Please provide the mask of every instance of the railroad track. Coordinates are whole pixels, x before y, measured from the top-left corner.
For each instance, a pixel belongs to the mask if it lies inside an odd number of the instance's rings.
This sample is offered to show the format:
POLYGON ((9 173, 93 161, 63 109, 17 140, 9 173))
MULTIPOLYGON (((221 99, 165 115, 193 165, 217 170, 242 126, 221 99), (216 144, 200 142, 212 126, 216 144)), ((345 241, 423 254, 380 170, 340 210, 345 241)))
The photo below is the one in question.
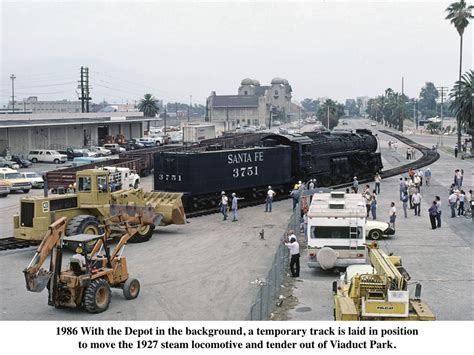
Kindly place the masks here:
POLYGON ((34 241, 17 239, 13 237, 8 238, 0 239, 0 251, 27 248, 31 246, 39 245, 39 241, 34 241))
MULTIPOLYGON (((381 174, 382 179, 406 173, 410 168, 417 169, 431 164, 439 159, 439 154, 434 150, 413 141, 399 134, 385 130, 378 130, 382 133, 389 135, 410 146, 420 151, 423 155, 418 160, 410 162, 401 166, 383 171, 381 174)), ((38 241, 29 241, 16 239, 12 237, 13 238, 0 239, 0 251, 16 249, 37 245, 38 241)), ((187 218, 192 218, 212 214, 219 213, 219 208, 217 207, 186 213, 187 218)), ((252 206, 262 205, 265 202, 258 200, 248 201, 242 200, 239 203, 239 209, 252 206)), ((334 189, 342 188, 351 186, 351 183, 345 183, 343 184, 330 186, 334 189)), ((277 195, 273 201, 278 201, 288 199, 289 196, 277 195)), ((366 179, 358 181, 361 183, 369 182, 373 180, 366 179)))

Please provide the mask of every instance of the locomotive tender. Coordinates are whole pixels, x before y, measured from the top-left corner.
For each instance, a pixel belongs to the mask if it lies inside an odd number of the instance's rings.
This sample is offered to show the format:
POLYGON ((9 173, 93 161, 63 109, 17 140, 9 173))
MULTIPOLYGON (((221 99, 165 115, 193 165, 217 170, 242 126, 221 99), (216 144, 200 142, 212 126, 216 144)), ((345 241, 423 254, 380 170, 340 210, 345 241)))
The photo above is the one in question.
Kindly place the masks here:
POLYGON ((351 182, 355 175, 360 180, 371 178, 383 168, 380 153, 377 153, 377 140, 370 130, 356 130, 355 134, 351 132, 324 133, 308 132, 300 134, 271 134, 261 135, 256 143, 251 146, 223 149, 216 143, 204 150, 185 150, 174 152, 160 152, 155 154, 154 191, 184 192, 183 201, 186 212, 205 210, 218 206, 220 191, 234 192, 240 197, 244 197, 246 202, 264 202, 268 185, 280 196, 286 196, 294 183, 301 180, 317 179, 317 186, 328 186, 351 182))

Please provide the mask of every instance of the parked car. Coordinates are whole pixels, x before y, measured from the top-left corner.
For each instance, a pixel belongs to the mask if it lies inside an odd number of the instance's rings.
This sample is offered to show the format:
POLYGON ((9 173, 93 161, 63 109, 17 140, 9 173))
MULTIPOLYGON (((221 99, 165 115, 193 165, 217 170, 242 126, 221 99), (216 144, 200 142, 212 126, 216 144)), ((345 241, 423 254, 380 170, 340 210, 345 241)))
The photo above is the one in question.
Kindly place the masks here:
POLYGON ((22 177, 30 182, 32 186, 32 188, 43 188, 44 186, 44 182, 43 178, 41 174, 36 172, 21 172, 20 174, 22 177))
POLYGON ((112 152, 110 150, 103 147, 92 147, 88 150, 94 152, 95 152, 97 157, 99 157, 108 156, 112 154, 112 152))
POLYGON ((118 154, 126 151, 126 149, 122 147, 118 144, 104 144, 103 147, 108 150, 111 151, 112 154, 118 154))
POLYGON ((127 151, 132 150, 141 149, 145 147, 143 143, 137 142, 136 140, 132 139, 131 140, 127 140, 126 144, 122 145, 127 151))
POLYGON ((10 189, 8 185, 2 181, 0 179, 0 197, 5 197, 10 193, 10 189))
POLYGON ((68 159, 67 154, 61 154, 55 150, 31 150, 28 155, 28 159, 32 161, 33 163, 40 162, 50 162, 56 164, 63 163, 67 161, 68 159))
POLYGON ((378 125, 374 122, 373 122, 369 125, 371 126, 375 126, 378 125))
POLYGON ((146 147, 152 147, 160 144, 153 138, 138 138, 137 141, 138 142, 142 144, 146 147))
POLYGON ((19 168, 27 168, 34 164, 30 161, 26 159, 24 159, 14 155, 15 156, 12 156, 11 160, 15 162, 19 165, 19 168))
POLYGON ((23 191, 24 193, 28 193, 32 187, 31 183, 25 179, 15 170, 7 168, 0 168, 0 179, 10 188, 10 192, 17 191, 23 191))
POLYGON ((386 237, 390 235, 394 235, 395 234, 395 230, 391 227, 389 223, 373 220, 367 220, 366 223, 366 236, 371 239, 376 240, 380 239, 382 237, 386 237))
POLYGON ((16 162, 7 160, 3 157, 0 157, 0 167, 3 167, 13 169, 18 169, 20 166, 16 162))

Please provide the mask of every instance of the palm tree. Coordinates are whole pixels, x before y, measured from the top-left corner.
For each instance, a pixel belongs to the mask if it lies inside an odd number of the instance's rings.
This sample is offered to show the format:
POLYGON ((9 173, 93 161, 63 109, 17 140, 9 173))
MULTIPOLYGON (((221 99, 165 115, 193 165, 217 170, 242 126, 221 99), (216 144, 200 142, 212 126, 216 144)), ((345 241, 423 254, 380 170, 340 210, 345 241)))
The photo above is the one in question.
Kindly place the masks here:
MULTIPOLYGON (((473 107, 472 103, 473 99, 473 89, 472 85, 474 76, 474 71, 470 70, 463 75, 460 81, 456 82, 451 92, 450 96, 452 100, 450 106, 450 108, 456 115, 458 123, 458 129, 462 126, 464 126, 474 139, 473 114, 473 107)), ((458 147, 460 147, 460 142, 458 142, 458 147)))
POLYGON ((158 100, 155 99, 152 94, 145 94, 143 99, 141 99, 138 105, 139 112, 143 112, 145 117, 155 117, 156 115, 159 111, 158 100))
MULTIPOLYGON (((459 74, 459 82, 461 82, 462 68, 462 58, 463 38, 463 34, 465 29, 469 24, 469 20, 474 18, 472 14, 474 7, 473 5, 467 6, 465 0, 458 0, 460 1, 450 4, 446 10, 448 14, 445 19, 450 21, 454 26, 458 32, 460 36, 460 51, 459 74)), ((461 123, 458 116, 457 118, 458 134, 458 147, 460 147, 461 141, 461 123)))
MULTIPOLYGON (((159 111, 158 100, 155 99, 152 94, 145 94, 143 99, 141 99, 138 105, 139 112, 143 112, 145 117, 155 117, 156 115, 159 111)), ((150 129, 150 121, 147 121, 147 130, 149 133, 150 129)))

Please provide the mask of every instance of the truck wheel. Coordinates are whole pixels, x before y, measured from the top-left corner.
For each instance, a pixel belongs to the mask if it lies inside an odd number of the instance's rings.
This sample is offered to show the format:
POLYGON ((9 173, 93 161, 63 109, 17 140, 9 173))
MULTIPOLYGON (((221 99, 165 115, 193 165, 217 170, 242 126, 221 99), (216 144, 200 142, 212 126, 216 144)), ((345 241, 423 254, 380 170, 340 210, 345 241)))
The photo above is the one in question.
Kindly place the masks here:
POLYGON ((155 227, 154 225, 147 225, 142 228, 131 238, 129 240, 130 243, 140 243, 148 241, 152 236, 154 231, 155 227))
POLYGON ((53 163, 54 161, 54 164, 59 164, 60 162, 60 160, 58 159, 54 159, 53 163))
POLYGON ((123 291, 124 297, 128 300, 135 299, 139 295, 140 289, 140 284, 138 280, 133 278, 129 278, 124 284, 123 287, 123 291))
POLYGON ((135 181, 133 188, 134 186, 134 189, 138 189, 139 187, 139 181, 137 181, 139 180, 135 181))
POLYGON ((378 230, 379 229, 375 229, 369 232, 369 238, 374 239, 372 240, 376 240, 380 239, 383 234, 382 231, 378 230))
POLYGON ((29 189, 24 189, 22 191, 25 193, 27 193, 31 190, 29 189))
POLYGON ((107 310, 111 300, 111 291, 109 286, 106 280, 102 279, 97 279, 92 281, 90 285, 86 288, 84 296, 84 307, 88 312, 93 313, 99 313, 107 310))
POLYGON ((32 158, 31 162, 32 160, 32 163, 37 163, 38 162, 37 158, 32 158))

